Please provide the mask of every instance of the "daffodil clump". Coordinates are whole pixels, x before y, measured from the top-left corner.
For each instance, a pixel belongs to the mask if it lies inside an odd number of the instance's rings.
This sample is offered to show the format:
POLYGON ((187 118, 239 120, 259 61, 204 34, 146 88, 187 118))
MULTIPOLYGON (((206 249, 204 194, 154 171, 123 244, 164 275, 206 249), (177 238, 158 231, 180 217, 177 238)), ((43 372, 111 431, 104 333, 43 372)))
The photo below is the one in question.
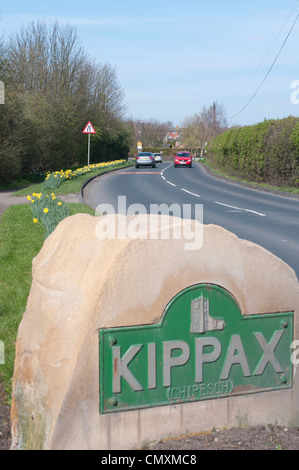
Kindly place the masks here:
POLYGON ((45 229, 45 238, 47 238, 55 229, 59 222, 70 215, 70 211, 67 205, 57 198, 54 193, 50 194, 34 193, 30 196, 29 194, 27 197, 32 209, 32 219, 35 224, 41 223, 45 229))
POLYGON ((113 167, 125 162, 127 160, 117 160, 115 161, 105 162, 94 164, 87 166, 82 167, 75 170, 67 170, 63 171, 63 170, 52 172, 48 172, 44 182, 43 186, 45 190, 53 190, 59 187, 62 182, 66 180, 71 180, 85 173, 93 171, 97 169, 103 169, 109 167, 113 167))

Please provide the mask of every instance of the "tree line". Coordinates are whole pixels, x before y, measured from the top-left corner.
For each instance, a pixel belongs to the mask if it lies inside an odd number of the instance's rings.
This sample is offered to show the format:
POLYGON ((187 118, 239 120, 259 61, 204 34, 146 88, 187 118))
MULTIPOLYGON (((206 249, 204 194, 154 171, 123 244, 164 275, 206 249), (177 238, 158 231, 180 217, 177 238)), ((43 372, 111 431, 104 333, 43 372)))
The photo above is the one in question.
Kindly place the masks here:
POLYGON ((255 125, 228 130, 219 136, 209 144, 208 151, 209 158, 215 167, 224 170, 230 174, 256 182, 262 182, 274 185, 288 187, 299 187, 299 118, 291 116, 287 118, 274 120, 266 120, 255 125))
POLYGON ((5 85, 5 105, 0 105, 0 182, 9 182, 33 170, 40 171, 56 170, 86 163, 87 141, 82 132, 87 122, 91 121, 98 133, 93 137, 90 160, 98 162, 116 159, 127 155, 131 144, 131 130, 123 119, 124 111, 124 92, 118 80, 116 68, 108 63, 103 64, 92 61, 81 46, 75 28, 68 25, 61 25, 57 21, 51 24, 41 21, 33 22, 16 34, 0 40, 0 79, 5 85))
POLYGON ((199 152, 203 155, 205 150, 206 143, 213 139, 224 131, 228 129, 226 114, 222 105, 215 102, 208 107, 204 105, 199 113, 185 117, 178 129, 174 128, 172 121, 161 122, 156 119, 144 120, 129 120, 134 144, 138 141, 142 141, 144 148, 162 149, 168 146, 174 142, 168 142, 164 139, 170 129, 178 131, 180 135, 179 139, 184 148, 192 153, 199 152))
MULTIPOLYGON (((92 136, 91 163, 126 158, 130 149, 136 148, 137 141, 143 140, 143 147, 160 148, 165 144, 164 139, 172 123, 168 122, 162 123, 155 119, 144 121, 125 118, 124 92, 118 80, 116 68, 108 63, 98 63, 90 59, 81 45, 75 27, 56 22, 49 24, 40 20, 30 24, 9 37, 0 38, 0 80, 5 85, 5 104, 0 104, 0 184, 10 182, 33 171, 43 172, 69 168, 87 163, 87 137, 81 133, 87 122, 91 121, 97 132, 92 136)), ((223 108, 217 102, 208 107, 204 106, 198 114, 186 117, 180 126, 181 140, 185 149, 195 152, 201 152, 202 157, 209 148, 209 157, 216 166, 238 176, 273 184, 298 186, 299 130, 299 118, 290 117, 282 120, 270 120, 251 126, 229 129, 223 108)))
POLYGON ((204 105, 201 111, 191 116, 187 116, 183 121, 182 126, 182 134, 184 145, 192 154, 199 152, 201 157, 205 156, 206 144, 211 141, 226 130, 228 129, 226 114, 223 106, 215 102, 208 107, 204 105))

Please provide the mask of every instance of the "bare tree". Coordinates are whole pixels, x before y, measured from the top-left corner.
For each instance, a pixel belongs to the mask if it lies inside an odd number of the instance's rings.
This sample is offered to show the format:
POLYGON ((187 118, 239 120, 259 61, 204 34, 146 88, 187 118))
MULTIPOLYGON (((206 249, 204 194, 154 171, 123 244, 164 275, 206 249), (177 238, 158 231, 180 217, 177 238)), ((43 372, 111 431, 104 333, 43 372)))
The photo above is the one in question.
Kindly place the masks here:
POLYGON ((200 120, 200 115, 192 115, 194 116, 189 116, 185 118, 182 124, 183 143, 184 147, 188 148, 193 155, 201 146, 202 142, 202 124, 200 120))
POLYGON ((142 140, 143 144, 143 148, 147 147, 152 148, 162 148, 163 144, 163 141, 168 130, 168 127, 166 123, 163 123, 155 119, 154 119, 144 121, 142 120, 135 120, 134 123, 135 134, 134 137, 135 142, 142 140))
POLYGON ((76 29, 68 25, 61 25, 56 21, 51 25, 41 21, 30 23, 27 28, 22 28, 20 33, 12 36, 9 45, 9 57, 10 69, 13 76, 14 85, 18 87, 20 91, 46 92, 50 88, 52 94, 58 94, 63 93, 67 95, 77 93, 79 84, 81 89, 82 85, 80 78, 83 68, 87 62, 87 55, 79 44, 76 29))
POLYGON ((220 105, 215 101, 208 109, 205 105, 200 114, 200 119, 205 125, 207 129, 212 129, 215 137, 220 134, 225 130, 226 130, 228 125, 226 116, 225 111, 222 105, 220 105))
POLYGON ((93 103, 97 106, 101 113, 114 118, 121 118, 125 110, 125 107, 123 103, 124 95, 124 91, 120 85, 117 77, 116 68, 107 63, 103 65, 99 64, 94 66, 93 100, 93 103))
POLYGON ((225 116, 225 112, 222 106, 215 103, 209 107, 203 106, 202 111, 198 114, 191 116, 185 118, 182 124, 183 130, 183 140, 185 147, 190 149, 193 153, 199 149, 202 157, 203 156, 206 144, 209 141, 227 129, 227 121, 225 116))
POLYGON ((123 101, 124 94, 117 77, 116 69, 110 65, 92 63, 81 46, 75 28, 68 25, 61 25, 56 21, 52 24, 48 24, 44 21, 33 22, 11 37, 7 47, 7 61, 9 65, 7 75, 10 89, 22 104, 22 108, 25 118, 23 122, 23 133, 31 150, 23 157, 28 165, 40 166, 45 169, 68 165, 75 160, 82 137, 82 129, 88 120, 92 120, 95 126, 101 126, 102 130, 111 134, 111 142, 119 133, 119 121, 124 111, 123 101))

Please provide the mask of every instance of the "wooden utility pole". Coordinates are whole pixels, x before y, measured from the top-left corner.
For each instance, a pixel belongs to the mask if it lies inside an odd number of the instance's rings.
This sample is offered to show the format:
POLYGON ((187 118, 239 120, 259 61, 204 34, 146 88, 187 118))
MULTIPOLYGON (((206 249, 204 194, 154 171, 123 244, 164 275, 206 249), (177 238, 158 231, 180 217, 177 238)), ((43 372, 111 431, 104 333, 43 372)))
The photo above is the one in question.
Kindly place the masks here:
POLYGON ((216 104, 214 100, 213 105, 213 119, 214 133, 214 137, 216 137, 216 104))

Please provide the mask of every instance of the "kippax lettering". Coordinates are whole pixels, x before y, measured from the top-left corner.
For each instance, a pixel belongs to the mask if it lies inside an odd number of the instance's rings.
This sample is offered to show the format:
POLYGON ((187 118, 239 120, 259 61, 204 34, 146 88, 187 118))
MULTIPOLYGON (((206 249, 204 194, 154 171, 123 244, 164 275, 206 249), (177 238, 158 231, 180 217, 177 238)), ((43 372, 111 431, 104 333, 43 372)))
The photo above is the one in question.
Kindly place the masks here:
MULTIPOLYGON (((225 359, 224 364, 219 374, 219 379, 223 381, 227 381, 233 365, 239 365, 243 374, 244 378, 262 374, 268 364, 271 364, 275 372, 282 373, 283 369, 274 355, 274 350, 285 332, 283 331, 278 331, 274 333, 274 338, 268 345, 262 333, 254 333, 253 336, 258 338, 260 346, 260 355, 258 363, 253 372, 250 371, 242 341, 240 335, 233 335, 230 339, 229 345, 225 355, 225 359), (274 340, 275 344, 271 347, 274 340)), ((151 384, 156 381, 156 377, 157 363, 153 364, 153 360, 152 353, 156 358, 156 344, 152 343, 149 345, 134 345, 129 348, 121 358, 120 353, 121 348, 119 346, 112 348, 113 365, 115 370, 113 378, 113 393, 121 393, 121 379, 126 381, 133 391, 140 391, 145 389, 133 375, 128 366, 133 359, 138 361, 137 355, 142 348, 151 346, 151 350, 148 354, 148 364, 144 363, 147 368, 147 375, 144 374, 144 369, 140 372, 147 378, 146 383, 151 384), (152 363, 151 367, 147 366, 152 363)), ((183 366, 188 364, 191 352, 190 347, 185 341, 171 341, 167 342, 162 342, 163 358, 163 387, 171 387, 171 375, 173 368, 183 366), (176 356, 172 356, 172 350, 181 353, 176 356)), ((203 380, 203 372, 204 364, 213 364, 213 368, 220 357, 222 353, 221 344, 217 338, 195 338, 196 345, 193 347, 194 353, 194 361, 195 365, 194 378, 195 383, 201 383, 203 380), (213 346, 213 352, 204 354, 203 351, 204 346, 213 346)), ((148 388, 156 388, 152 386, 148 388)), ((255 347, 255 345, 249 347, 255 347)))

